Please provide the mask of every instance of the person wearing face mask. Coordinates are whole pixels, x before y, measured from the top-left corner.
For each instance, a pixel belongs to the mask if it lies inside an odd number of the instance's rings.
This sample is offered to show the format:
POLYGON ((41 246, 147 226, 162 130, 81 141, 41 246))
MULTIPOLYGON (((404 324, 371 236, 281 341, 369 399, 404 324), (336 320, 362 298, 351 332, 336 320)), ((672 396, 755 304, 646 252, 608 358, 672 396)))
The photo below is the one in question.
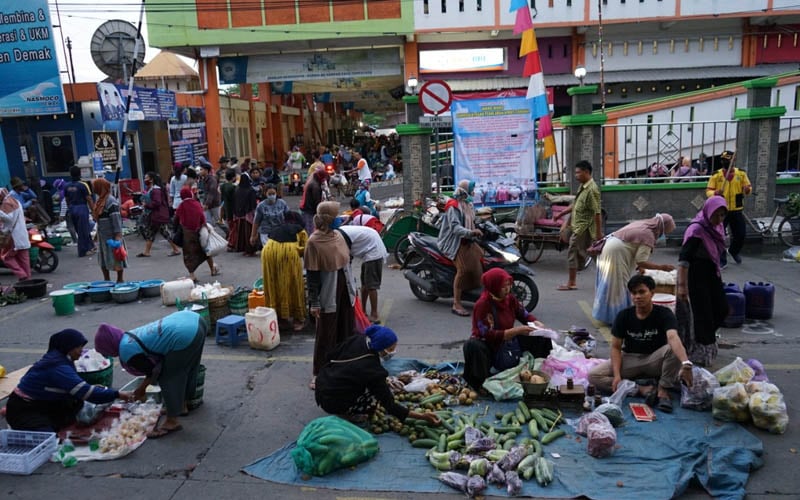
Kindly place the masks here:
POLYGON ((676 227, 671 215, 664 213, 651 218, 632 222, 608 236, 601 254, 597 258, 596 287, 592 317, 607 324, 612 324, 618 313, 632 305, 631 298, 627 290, 627 281, 636 270, 643 271, 648 269, 666 271, 674 270, 675 266, 667 264, 657 264, 649 260, 655 248, 657 239, 672 232, 676 227))
POLYGON ((277 187, 271 184, 265 187, 266 198, 259 203, 256 208, 250 238, 251 245, 258 246, 259 236, 261 247, 267 244, 270 232, 284 223, 284 216, 289 211, 289 207, 284 200, 277 197, 277 187))
POLYGON ((75 422, 77 414, 86 400, 96 404, 110 403, 116 399, 134 401, 134 394, 87 383, 77 373, 74 363, 80 356, 87 340, 81 332, 73 329, 66 329, 50 336, 47 353, 27 371, 9 397, 6 404, 6 420, 11 429, 51 432, 55 432, 75 422))
POLYGON ((472 388, 481 393, 485 393, 482 388, 483 383, 493 369, 500 371, 516 366, 523 351, 531 352, 537 359, 547 357, 552 349, 552 342, 549 338, 528 336, 536 329, 528 325, 533 322, 539 329, 545 327, 534 315, 526 311, 520 301, 510 293, 513 279, 507 272, 499 268, 493 268, 484 273, 481 278, 483 290, 473 310, 472 317, 472 334, 463 347, 465 364, 463 377, 472 388), (514 326, 516 321, 521 321, 522 325, 514 326))
POLYGON ((434 425, 440 425, 440 419, 433 413, 420 413, 410 410, 396 402, 386 380, 389 374, 381 363, 391 358, 397 351, 397 335, 390 328, 374 325, 367 328, 364 335, 354 335, 337 346, 328 356, 318 375, 315 393, 316 403, 326 412, 354 422, 365 422, 374 411, 379 403, 388 413, 403 421, 409 417, 424 420, 434 425))
POLYGON ((482 232, 474 226, 475 214, 472 202, 472 195, 474 191, 475 182, 466 179, 460 181, 451 199, 447 202, 438 238, 438 244, 444 255, 453 260, 456 268, 456 273, 453 285, 453 298, 452 313, 461 316, 470 316, 469 312, 465 310, 461 302, 462 291, 479 287, 482 270, 481 259, 483 251, 472 239, 482 236, 482 232))

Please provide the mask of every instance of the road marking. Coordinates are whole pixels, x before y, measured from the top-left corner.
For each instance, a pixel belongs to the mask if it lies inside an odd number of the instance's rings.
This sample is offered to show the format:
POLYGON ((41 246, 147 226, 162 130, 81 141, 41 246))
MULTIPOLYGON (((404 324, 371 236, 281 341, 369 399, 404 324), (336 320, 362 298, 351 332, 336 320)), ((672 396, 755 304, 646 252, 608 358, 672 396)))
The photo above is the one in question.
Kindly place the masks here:
POLYGON ((379 316, 383 325, 386 326, 388 323, 389 314, 390 314, 393 303, 393 299, 389 298, 382 301, 383 306, 379 309, 379 316))
POLYGON ((49 299, 45 300, 44 299, 36 302, 35 303, 4 316, 3 322, 5 322, 20 315, 28 313, 37 307, 49 301, 49 299))
POLYGON ((592 324, 602 335, 608 344, 611 344, 613 338, 610 331, 610 328, 603 323, 596 320, 592 317, 592 309, 588 302, 583 300, 579 300, 578 304, 592 324))

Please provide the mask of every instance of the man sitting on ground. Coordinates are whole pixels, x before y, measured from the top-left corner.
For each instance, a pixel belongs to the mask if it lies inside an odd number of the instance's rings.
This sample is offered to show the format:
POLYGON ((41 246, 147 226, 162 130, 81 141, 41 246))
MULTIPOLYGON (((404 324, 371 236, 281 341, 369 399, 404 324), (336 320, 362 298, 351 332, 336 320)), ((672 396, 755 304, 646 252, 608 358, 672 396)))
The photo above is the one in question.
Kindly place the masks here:
POLYGON ((657 389, 650 385, 639 386, 639 394, 646 395, 648 404, 668 413, 672 411, 672 403, 668 390, 675 388, 679 378, 688 385, 692 385, 692 367, 677 331, 677 319, 669 308, 652 304, 655 282, 652 277, 637 274, 628 281, 627 288, 631 294, 634 305, 621 311, 617 316, 612 327, 612 339, 610 360, 598 365, 589 372, 588 380, 602 392, 615 392, 622 379, 658 378, 657 389))

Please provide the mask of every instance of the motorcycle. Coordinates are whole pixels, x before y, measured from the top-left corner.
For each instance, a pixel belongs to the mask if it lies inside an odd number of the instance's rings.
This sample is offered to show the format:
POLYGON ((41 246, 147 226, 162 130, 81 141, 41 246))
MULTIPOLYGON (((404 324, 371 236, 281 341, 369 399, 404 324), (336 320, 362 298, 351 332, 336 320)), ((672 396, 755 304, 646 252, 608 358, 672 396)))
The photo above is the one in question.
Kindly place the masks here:
MULTIPOLYGON (((454 263, 442 253, 438 246, 437 237, 431 236, 418 232, 411 232, 408 236, 410 246, 405 258, 405 266, 404 277, 408 280, 412 293, 420 300, 433 303, 438 297, 447 298, 452 297, 456 269, 454 263)), ((502 230, 495 224, 489 221, 477 220, 476 227, 482 231, 483 235, 474 241, 485 251, 481 262, 484 270, 499 267, 505 269, 513 278, 511 293, 518 298, 528 312, 532 311, 538 303, 539 293, 533 278, 534 272, 520 262, 521 257, 513 239, 505 237, 502 230)), ((469 301, 477 301, 482 289, 478 288, 463 292, 462 298, 469 301)))
MULTIPOLYGON (((48 273, 52 272, 57 268, 59 261, 54 246, 47 242, 45 236, 37 226, 33 224, 28 224, 28 234, 31 247, 29 251, 31 268, 36 271, 42 273, 48 273)), ((0 267, 6 267, 2 260, 0 258, 0 267)))

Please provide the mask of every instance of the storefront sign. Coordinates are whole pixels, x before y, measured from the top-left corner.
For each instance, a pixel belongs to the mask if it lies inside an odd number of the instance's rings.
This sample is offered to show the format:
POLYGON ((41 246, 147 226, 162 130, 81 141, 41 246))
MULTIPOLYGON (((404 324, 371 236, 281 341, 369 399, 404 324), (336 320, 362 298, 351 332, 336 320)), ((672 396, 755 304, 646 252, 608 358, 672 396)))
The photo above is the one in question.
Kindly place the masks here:
POLYGON ((103 164, 108 165, 116 165, 119 157, 119 150, 118 135, 116 131, 93 131, 92 134, 94 150, 95 152, 100 154, 103 164))
POLYGON ((496 71, 507 70, 506 51, 505 47, 495 47, 493 48, 441 50, 420 50, 419 55, 419 66, 421 74, 432 73, 496 71))
POLYGON ((0 80, 0 117, 13 116, 25 116, 63 113, 67 110, 61 82, 48 3, 44 0, 4 0, 0 12, 0 74, 5 75, 0 80))
MULTIPOLYGON (((167 90, 138 87, 133 87, 129 113, 129 121, 165 121, 175 117, 177 108, 175 93, 167 90)), ((128 92, 128 87, 124 85, 117 85, 109 83, 98 83, 98 94, 101 106, 101 113, 104 121, 123 120, 128 92)))
POLYGON ((177 114, 178 118, 170 120, 168 125, 170 136, 170 145, 174 162, 188 161, 195 164, 199 156, 203 156, 208 160, 208 147, 205 117, 205 108, 180 107, 177 114))
POLYGON ((455 100, 452 109, 455 144, 456 183, 463 178, 476 181, 474 201, 476 205, 519 204, 521 196, 535 189, 535 144, 534 123, 530 118, 532 101, 522 97, 455 100))
POLYGON ((398 49, 387 49, 338 51, 321 53, 298 53, 262 56, 220 57, 218 64, 221 84, 253 83, 333 79, 341 82, 340 86, 347 85, 349 80, 361 77, 392 76, 401 74, 402 66, 398 49))

